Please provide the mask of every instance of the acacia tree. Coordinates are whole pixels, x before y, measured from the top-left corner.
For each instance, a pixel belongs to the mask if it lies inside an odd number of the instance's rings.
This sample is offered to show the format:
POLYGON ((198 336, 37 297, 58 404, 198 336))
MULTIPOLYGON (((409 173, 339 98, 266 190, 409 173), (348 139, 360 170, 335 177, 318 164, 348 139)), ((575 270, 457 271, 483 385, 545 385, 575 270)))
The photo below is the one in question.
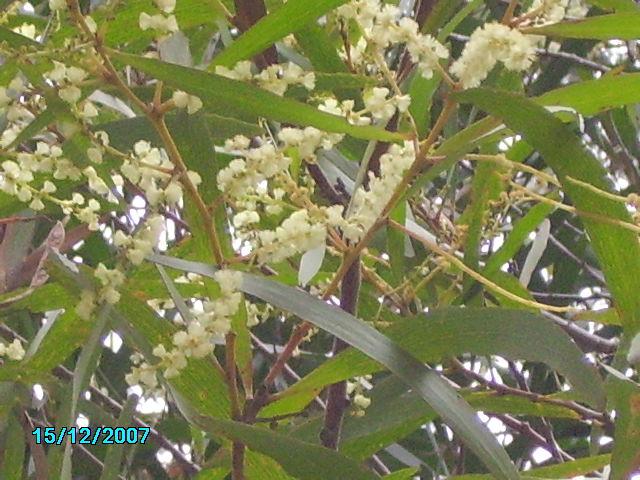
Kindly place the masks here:
POLYGON ((519 478, 632 478, 640 469, 640 392, 634 367, 640 357, 640 299, 637 290, 640 168, 636 102, 640 102, 639 11, 633 0, 438 1, 318 0, 97 1, 57 0, 30 2, 3 0, 0 18, 0 375, 1 479, 91 478, 306 479, 519 478))

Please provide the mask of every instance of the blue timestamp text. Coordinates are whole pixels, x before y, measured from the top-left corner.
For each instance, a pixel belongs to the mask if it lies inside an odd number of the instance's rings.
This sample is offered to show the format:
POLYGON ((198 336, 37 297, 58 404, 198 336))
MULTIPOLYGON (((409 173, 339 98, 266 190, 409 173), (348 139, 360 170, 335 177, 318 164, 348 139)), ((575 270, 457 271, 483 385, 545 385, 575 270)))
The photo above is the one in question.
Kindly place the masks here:
POLYGON ((71 444, 95 445, 100 444, 145 444, 150 432, 150 427, 112 427, 100 426, 95 428, 83 427, 62 427, 59 429, 52 427, 38 427, 33 430, 32 434, 35 438, 35 443, 39 444, 54 445, 62 445, 67 437, 71 444))

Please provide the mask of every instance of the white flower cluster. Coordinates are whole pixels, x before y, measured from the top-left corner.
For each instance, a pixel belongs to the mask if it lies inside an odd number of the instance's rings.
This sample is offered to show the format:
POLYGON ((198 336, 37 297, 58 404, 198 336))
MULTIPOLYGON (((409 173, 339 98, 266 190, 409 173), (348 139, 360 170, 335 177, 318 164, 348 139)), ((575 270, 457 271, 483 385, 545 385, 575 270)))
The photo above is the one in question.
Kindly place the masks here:
POLYGON ((91 316, 99 305, 104 304, 114 305, 120 300, 120 294, 117 289, 125 282, 125 276, 123 272, 118 269, 108 269, 103 263, 99 263, 94 272, 94 275, 102 287, 96 292, 91 289, 86 289, 82 290, 79 301, 75 308, 75 311, 79 317, 85 320, 89 320, 91 316))
POLYGON ((311 250, 325 243, 327 232, 327 226, 334 226, 341 225, 343 220, 341 214, 343 207, 339 205, 325 208, 319 208, 315 216, 306 209, 301 209, 294 212, 287 218, 274 230, 263 230, 258 232, 259 245, 258 254, 258 259, 260 263, 272 262, 277 263, 297 254, 311 250))
POLYGON ((401 113, 407 112, 411 99, 409 95, 398 95, 387 98, 390 92, 388 88, 382 87, 375 87, 364 93, 363 98, 366 108, 374 119, 384 121, 388 120, 394 115, 397 109, 401 113))
POLYGON ((365 415, 365 410, 371 405, 371 399, 366 396, 367 388, 371 388, 370 380, 372 379, 372 375, 367 375, 360 377, 356 377, 351 381, 347 381, 347 394, 352 398, 352 402, 354 409, 352 415, 360 417, 365 415))
POLYGON ((231 329, 231 317, 237 313, 243 297, 239 291, 241 280, 241 273, 228 270, 222 270, 215 273, 214 277, 220 288, 221 296, 213 301, 206 301, 202 312, 194 312, 194 319, 188 322, 186 329, 180 330, 173 335, 171 348, 167 349, 165 345, 158 345, 153 349, 153 353, 160 361, 154 365, 143 361, 137 357, 132 360, 137 360, 137 364, 132 368, 132 372, 126 375, 126 381, 131 385, 141 384, 153 390, 158 384, 156 374, 158 370, 162 371, 165 378, 169 379, 179 374, 180 370, 186 367, 188 358, 203 358, 212 353, 215 339, 223 338, 231 329))
POLYGON ((108 269, 103 263, 99 263, 94 273, 94 275, 99 281, 102 286, 98 294, 98 299, 112 305, 117 303, 120 298, 120 293, 116 290, 125 282, 125 276, 123 272, 116 268, 114 269, 108 269))
POLYGON ((582 0, 534 0, 528 12, 530 14, 535 13, 536 15, 534 22, 537 24, 556 23, 562 21, 565 17, 574 18, 584 18, 588 12, 588 8, 582 0))
POLYGON ((240 61, 231 69, 221 66, 216 66, 215 73, 232 79, 254 83, 260 87, 281 96, 284 94, 291 85, 301 85, 308 90, 313 90, 315 86, 315 74, 312 72, 306 72, 300 67, 294 63, 278 64, 270 65, 257 74, 252 73, 251 61, 240 61))
POLYGON ((58 93, 59 97, 67 103, 74 104, 80 100, 82 93, 78 85, 87 77, 88 73, 81 68, 74 66, 68 67, 64 64, 54 60, 54 68, 43 75, 47 79, 56 82, 59 88, 58 93))
POLYGON ((264 141, 259 147, 250 147, 250 139, 239 135, 225 142, 225 150, 240 156, 230 162, 228 166, 220 171, 217 176, 217 182, 220 190, 236 200, 247 194, 253 193, 259 184, 287 170, 291 162, 291 158, 287 156, 279 149, 271 143, 264 141))
POLYGON ((261 309, 255 304, 245 300, 245 304, 247 312, 247 326, 250 328, 256 326, 265 320, 273 309, 273 307, 269 304, 265 304, 263 308, 261 309))
POLYGON ((416 152, 412 142, 406 141, 402 146, 395 144, 391 145, 386 153, 380 157, 380 176, 376 177, 373 173, 369 171, 369 189, 360 188, 355 192, 351 212, 342 226, 345 237, 354 242, 359 241, 366 232, 372 227, 401 181, 405 172, 415 161, 416 152))
POLYGON ((154 0, 155 5, 160 9, 162 13, 151 15, 145 12, 140 13, 139 20, 139 27, 144 31, 150 29, 157 31, 160 34, 164 34, 176 32, 180 29, 179 28, 175 15, 171 14, 175 10, 176 0, 154 0))
MULTIPOLYGON (((34 181, 34 172, 53 173, 53 178, 58 179, 72 178, 76 180, 80 178, 80 172, 68 159, 64 158, 62 150, 57 146, 50 146, 43 142, 38 142, 35 154, 23 152, 16 155, 16 161, 8 160, 2 162, 0 174, 2 178, 0 189, 6 193, 16 196, 20 201, 29 202, 29 207, 35 210, 45 209, 44 198, 60 206, 64 214, 73 214, 82 222, 87 224, 90 230, 94 231, 98 229, 100 203, 95 199, 89 199, 85 207, 85 198, 79 193, 73 193, 72 198, 68 200, 57 199, 52 195, 57 189, 54 183, 49 180, 45 180, 40 188, 33 187, 30 183, 34 181)), ((84 172, 88 179, 90 188, 99 193, 109 192, 107 186, 97 175, 92 167, 88 167, 84 172)))
MULTIPOLYGON (((132 157, 126 159, 120 167, 122 174, 132 183, 140 187, 144 192, 147 200, 152 207, 164 203, 170 206, 174 206, 182 199, 183 193, 181 184, 172 174, 174 166, 168 158, 164 150, 152 147, 149 142, 142 140, 135 143, 132 157)), ((190 171, 187 174, 193 184, 197 186, 202 182, 198 172, 190 171)))
POLYGON ((485 79, 497 62, 501 62, 510 71, 521 71, 530 67, 535 57, 535 49, 539 36, 523 35, 520 31, 498 23, 487 23, 473 32, 460 57, 451 65, 450 70, 461 82, 464 88, 476 87, 485 79))
POLYGON ((281 129, 278 134, 278 138, 283 144, 285 150, 289 148, 295 148, 300 158, 308 162, 315 162, 316 158, 316 151, 319 149, 329 150, 343 139, 343 135, 339 134, 330 134, 313 127, 307 127, 303 129, 287 127, 281 129))
POLYGON ((195 113, 202 108, 203 104, 200 98, 196 96, 192 95, 180 90, 176 90, 172 95, 172 99, 176 107, 182 109, 187 109, 188 114, 192 114, 195 113))
POLYGON ((425 78, 431 78, 440 60, 448 58, 449 52, 443 45, 430 35, 421 35, 417 22, 407 17, 401 18, 401 12, 397 6, 383 3, 378 0, 356 0, 338 8, 336 12, 339 17, 345 20, 354 19, 362 30, 365 38, 364 43, 355 45, 356 54, 363 55, 367 45, 383 50, 393 44, 405 43, 413 62, 417 64, 417 68, 425 78))
POLYGON ((23 96, 28 87, 20 74, 17 74, 9 83, 7 87, 0 87, 0 112, 4 112, 4 116, 7 123, 2 129, 2 133, 0 137, 0 147, 6 147, 11 144, 26 125, 34 119, 36 115, 45 108, 44 101, 40 96, 23 96), (26 102, 28 102, 30 108, 27 108, 26 102))
POLYGON ((65 0, 49 0, 49 7, 52 11, 56 11, 66 9, 67 5, 65 0))
POLYGON ((354 111, 355 102, 352 100, 343 100, 339 102, 337 99, 329 97, 323 100, 318 106, 319 110, 335 115, 344 117, 350 124, 357 125, 370 125, 372 122, 372 118, 366 115, 368 112, 366 108, 361 111, 354 111))
POLYGON ((35 25, 26 23, 19 26, 12 29, 14 32, 29 38, 35 41, 37 31, 35 25))
POLYGON ((23 359, 25 354, 25 351, 21 343, 18 339, 14 339, 10 344, 6 345, 0 341, 0 358, 5 356, 9 359, 15 361, 19 361, 23 359))
POLYGON ((119 248, 125 250, 125 255, 130 262, 135 265, 140 265, 146 256, 152 252, 164 227, 164 218, 160 215, 154 215, 147 219, 144 225, 133 237, 126 234, 120 230, 116 231, 113 237, 114 245, 119 248))
POLYGON ((300 157, 308 161, 314 161, 317 148, 330 148, 341 139, 341 135, 327 134, 312 127, 303 129, 283 128, 277 136, 283 144, 278 147, 267 141, 257 147, 250 147, 249 138, 238 136, 226 141, 225 149, 241 156, 229 162, 228 167, 220 171, 217 179, 220 190, 225 193, 238 212, 233 219, 236 235, 240 238, 251 242, 256 251, 259 263, 270 261, 278 262, 297 254, 305 252, 324 243, 328 226, 335 226, 342 221, 342 206, 305 208, 303 204, 292 204, 296 211, 288 217, 274 230, 263 230, 247 228, 260 222, 259 206, 268 214, 273 215, 281 213, 283 205, 291 206, 283 201, 286 194, 290 202, 302 194, 289 176, 288 169, 292 159, 284 153, 294 148, 300 157))

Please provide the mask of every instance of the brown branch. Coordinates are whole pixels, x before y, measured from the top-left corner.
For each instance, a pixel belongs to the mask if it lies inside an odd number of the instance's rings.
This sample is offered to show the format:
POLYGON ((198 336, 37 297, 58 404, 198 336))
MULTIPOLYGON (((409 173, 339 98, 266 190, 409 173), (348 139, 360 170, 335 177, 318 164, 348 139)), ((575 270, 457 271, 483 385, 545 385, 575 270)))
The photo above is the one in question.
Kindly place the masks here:
POLYGON ((48 471, 48 464, 46 454, 43 445, 36 443, 34 435, 31 434, 34 429, 34 425, 26 410, 22 408, 18 414, 18 419, 21 425, 27 440, 34 463, 36 480, 46 480, 49 478, 48 471))
POLYGON ((346 205, 348 200, 334 188, 316 163, 306 163, 307 170, 317 185, 321 193, 327 200, 333 204, 346 205))
POLYGON ((607 354, 611 354, 615 353, 618 347, 618 341, 615 339, 607 339, 591 333, 575 324, 571 321, 563 318, 550 312, 542 312, 543 315, 552 320, 568 334, 583 351, 588 352, 597 352, 607 354))
MULTIPOLYGON (((263 0, 234 0, 236 13, 232 20, 235 25, 243 32, 248 30, 263 17, 267 14, 265 3, 263 0)), ((275 45, 270 45, 267 49, 254 57, 254 61, 260 68, 264 68, 270 65, 277 63, 277 53, 275 45)))
POLYGON ((484 386, 493 390, 500 395, 510 395, 522 397, 537 403, 545 403, 569 409, 577 413, 583 420, 593 420, 598 422, 608 428, 612 428, 612 421, 606 413, 596 411, 583 406, 573 401, 557 399, 533 392, 523 390, 505 385, 485 378, 481 375, 466 368, 458 359, 452 358, 451 361, 455 368, 468 378, 479 383, 484 386))
MULTIPOLYGON (((348 404, 346 392, 346 381, 342 381, 330 386, 328 390, 327 405, 324 421, 324 425, 320 435, 321 442, 325 447, 337 450, 340 439, 342 424, 345 410, 348 404)), ((350 267, 342 282, 340 305, 341 309, 353 315, 357 314, 357 306, 361 281, 360 274, 360 262, 356 261, 350 267)), ((346 342, 336 337, 334 343, 332 352, 333 357, 349 346, 346 342)))

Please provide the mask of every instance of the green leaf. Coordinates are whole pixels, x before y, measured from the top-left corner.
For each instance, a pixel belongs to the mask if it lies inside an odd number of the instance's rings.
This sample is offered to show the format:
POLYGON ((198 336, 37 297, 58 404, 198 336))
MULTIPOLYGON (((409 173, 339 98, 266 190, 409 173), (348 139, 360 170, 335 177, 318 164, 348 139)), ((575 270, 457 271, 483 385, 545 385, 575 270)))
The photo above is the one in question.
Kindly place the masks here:
POLYGON ((616 411, 615 430, 615 440, 613 448, 610 480, 628 480, 640 467, 640 454, 638 447, 640 440, 640 385, 622 376, 608 375, 607 384, 609 391, 610 406, 616 411))
POLYGON ((0 478, 11 480, 18 480, 23 478, 23 466, 25 455, 25 435, 31 435, 31 432, 25 432, 17 417, 21 412, 16 412, 10 415, 4 427, 3 436, 3 459, 0 463, 0 478))
POLYGON ((442 43, 446 42, 450 34, 454 32, 458 25, 472 13, 483 3, 482 0, 472 0, 466 5, 457 12, 453 17, 442 29, 437 36, 438 40, 442 43))
POLYGON ((640 102, 640 72, 616 75, 605 75, 599 79, 587 80, 549 91, 536 99, 541 105, 561 105, 573 108, 583 115, 591 116, 603 111, 623 105, 630 105, 640 102))
POLYGON ((291 33, 296 32, 304 28, 321 16, 346 2, 346 0, 318 0, 311 2, 304 0, 289 0, 277 9, 261 19, 223 51, 214 58, 213 65, 222 65, 231 67, 239 61, 248 59, 261 52, 278 40, 291 33))
POLYGON ((173 87, 184 90, 201 98, 206 107, 220 114, 227 114, 233 112, 253 118, 261 116, 274 120, 299 125, 309 125, 325 131, 348 134, 358 138, 392 141, 403 139, 405 135, 370 126, 355 126, 350 124, 343 118, 320 111, 312 106, 279 96, 249 84, 224 77, 219 75, 138 56, 112 51, 112 57, 152 75, 173 87))
POLYGON ((555 209, 555 207, 545 203, 539 203, 531 208, 523 217, 514 224, 512 229, 502 246, 488 259, 482 272, 486 276, 490 276, 499 271, 504 264, 514 257, 528 237, 530 233, 536 229, 544 219, 548 217, 555 209))
MULTIPOLYGON (((480 247, 483 236, 483 228, 489 207, 491 201, 497 200, 504 189, 504 182, 500 179, 505 169, 494 163, 486 162, 480 162, 476 167, 471 186, 471 197, 470 202, 457 223, 467 226, 467 231, 464 249, 464 261, 466 265, 476 271, 478 270, 480 257, 480 247)), ((465 285, 473 283, 470 278, 466 278, 465 285)))
POLYGON ((230 467, 213 467, 215 468, 206 469, 202 470, 195 478, 195 480, 225 480, 230 472, 230 467))
MULTIPOLYGON (((425 424, 435 420, 438 415, 415 392, 407 391, 407 387, 394 377, 389 377, 376 384, 368 394, 372 401, 364 417, 346 416, 342 430, 340 452, 362 461, 387 446, 402 439, 425 424)), ((568 408, 541 402, 534 402, 525 398, 486 392, 471 393, 467 391, 460 392, 472 407, 485 412, 537 416, 552 418, 579 419, 578 415, 568 408)), ((311 420, 293 428, 292 433, 301 440, 312 441, 317 437, 322 427, 322 416, 318 415, 311 420)))
MULTIPOLYGON (((168 348, 172 343, 172 336, 178 329, 166 320, 159 317, 145 302, 147 298, 145 292, 126 286, 121 292, 122 296, 114 315, 118 323, 127 333, 125 339, 134 344, 151 362, 155 362, 151 352, 156 345, 163 344, 168 348)), ((189 405, 195 412, 224 418, 228 418, 230 414, 230 404, 224 379, 208 359, 196 359, 190 358, 187 366, 178 376, 170 379, 169 383, 189 405)))
MULTIPOLYGON (((479 422, 474 412, 466 402, 436 373, 388 338, 367 324, 340 309, 297 289, 253 275, 243 273, 242 289, 245 293, 259 297, 270 304, 288 311, 310 322, 334 335, 360 350, 386 367, 418 392, 438 413, 497 478, 508 479, 518 479, 518 474, 505 451, 484 425, 479 422)), ((216 270, 210 265, 157 255, 151 255, 150 260, 170 267, 194 272, 211 277, 216 270)))
MULTIPOLYGON (((161 141, 155 130, 151 125, 146 117, 134 117, 96 125, 94 130, 102 130, 107 132, 114 147, 124 151, 131 150, 135 142, 141 139, 147 139, 152 143, 159 145, 161 141)), ((213 114, 206 114, 203 121, 208 125, 212 140, 220 142, 239 134, 249 137, 259 135, 264 131, 256 125, 236 119, 213 114)), ((171 132, 178 126, 183 117, 169 114, 165 118, 168 127, 171 132)))
POLYGON ((418 472, 419 469, 415 468, 408 468, 406 469, 400 470, 384 476, 383 478, 387 480, 412 480, 418 472))
POLYGON ((292 476, 288 475, 283 467, 276 461, 272 457, 264 455, 252 450, 247 449, 245 453, 245 474, 248 479, 271 480, 295 480, 292 476))
POLYGON ((607 40, 612 39, 633 40, 640 37, 640 12, 626 12, 624 13, 596 16, 583 19, 563 22, 540 27, 528 28, 521 30, 525 33, 529 33, 539 35, 556 36, 569 38, 607 40))
POLYGON ((628 11, 638 11, 638 6, 634 0, 589 0, 591 4, 599 7, 605 10, 628 11))
POLYGON ((433 97, 439 86, 442 80, 441 75, 437 70, 429 80, 418 73, 414 74, 410 84, 409 90, 412 100, 408 110, 414 118, 420 139, 427 134, 429 126, 431 109, 433 97))
POLYGON ((348 70, 333 45, 330 37, 323 28, 314 23, 312 23, 295 33, 295 38, 303 51, 313 66, 315 70, 322 72, 341 72, 346 73, 348 70))
MULTIPOLYGON (((398 320, 385 331, 386 335, 423 362, 438 362, 449 357, 467 353, 479 355, 498 355, 511 359, 520 359, 547 363, 567 378, 581 398, 595 405, 602 405, 604 401, 604 391, 601 379, 594 368, 584 363, 582 353, 562 329, 540 315, 518 310, 490 308, 460 308, 451 307, 433 310, 426 315, 398 320)), ((381 366, 358 351, 350 349, 329 360, 284 392, 280 400, 266 407, 261 414, 265 416, 278 415, 298 410, 303 407, 328 384, 381 370, 381 366)))
MULTIPOLYGON (((403 281, 405 269, 405 234, 397 229, 387 228, 387 249, 389 254, 392 273, 395 285, 399 285, 403 281)), ((406 216, 406 202, 400 202, 392 211, 390 215, 391 219, 403 225, 404 225, 406 216)))
POLYGON ((613 308, 607 308, 609 309, 597 310, 589 310, 577 313, 573 318, 574 321, 587 321, 594 322, 606 325, 621 325, 620 319, 617 311, 613 308))
POLYGON ((27 37, 20 34, 16 33, 9 29, 3 26, 0 26, 0 42, 7 42, 9 46, 20 47, 35 47, 40 48, 41 44, 27 37))
POLYGON ((289 474, 301 480, 347 479, 352 480, 377 480, 377 476, 356 462, 332 450, 316 445, 297 440, 278 432, 233 421, 208 418, 203 417, 198 420, 199 426, 207 431, 224 436, 237 441, 243 442, 249 448, 269 456, 276 460, 289 474))
POLYGON ((316 73, 315 91, 326 91, 335 92, 361 89, 368 87, 375 86, 376 82, 370 77, 355 74, 336 72, 338 73, 316 73))
MULTIPOLYGON (((124 451, 124 444, 119 444, 115 443, 109 447, 106 455, 100 480, 117 480, 119 475, 120 468, 124 451)), ((130 426, 134 411, 139 399, 138 395, 132 395, 127 398, 117 422, 116 428, 121 427, 125 428, 130 426)))
MULTIPOLYGON (((608 453, 603 455, 592 456, 566 462, 559 464, 532 469, 526 472, 528 478, 565 479, 572 478, 591 473, 601 469, 609 464, 611 457, 608 453)), ((461 475, 452 477, 452 480, 491 480, 491 476, 478 474, 471 474, 469 475, 461 475)))
MULTIPOLYGON (((542 107, 519 95, 487 89, 473 89, 455 95, 458 100, 471 103, 488 112, 503 119, 510 128, 523 135, 524 139, 542 155, 545 161, 557 174, 565 191, 579 211, 609 219, 631 222, 624 205, 599 195, 566 179, 570 177, 609 192, 612 188, 606 178, 606 170, 584 147, 578 137, 574 134, 558 119, 542 107)), ((637 294, 637 283, 636 272, 640 271, 640 246, 637 241, 637 235, 629 230, 582 215, 582 220, 590 237, 593 248, 598 257, 609 286, 621 315, 622 324, 633 332, 640 330, 640 298, 637 294)))

